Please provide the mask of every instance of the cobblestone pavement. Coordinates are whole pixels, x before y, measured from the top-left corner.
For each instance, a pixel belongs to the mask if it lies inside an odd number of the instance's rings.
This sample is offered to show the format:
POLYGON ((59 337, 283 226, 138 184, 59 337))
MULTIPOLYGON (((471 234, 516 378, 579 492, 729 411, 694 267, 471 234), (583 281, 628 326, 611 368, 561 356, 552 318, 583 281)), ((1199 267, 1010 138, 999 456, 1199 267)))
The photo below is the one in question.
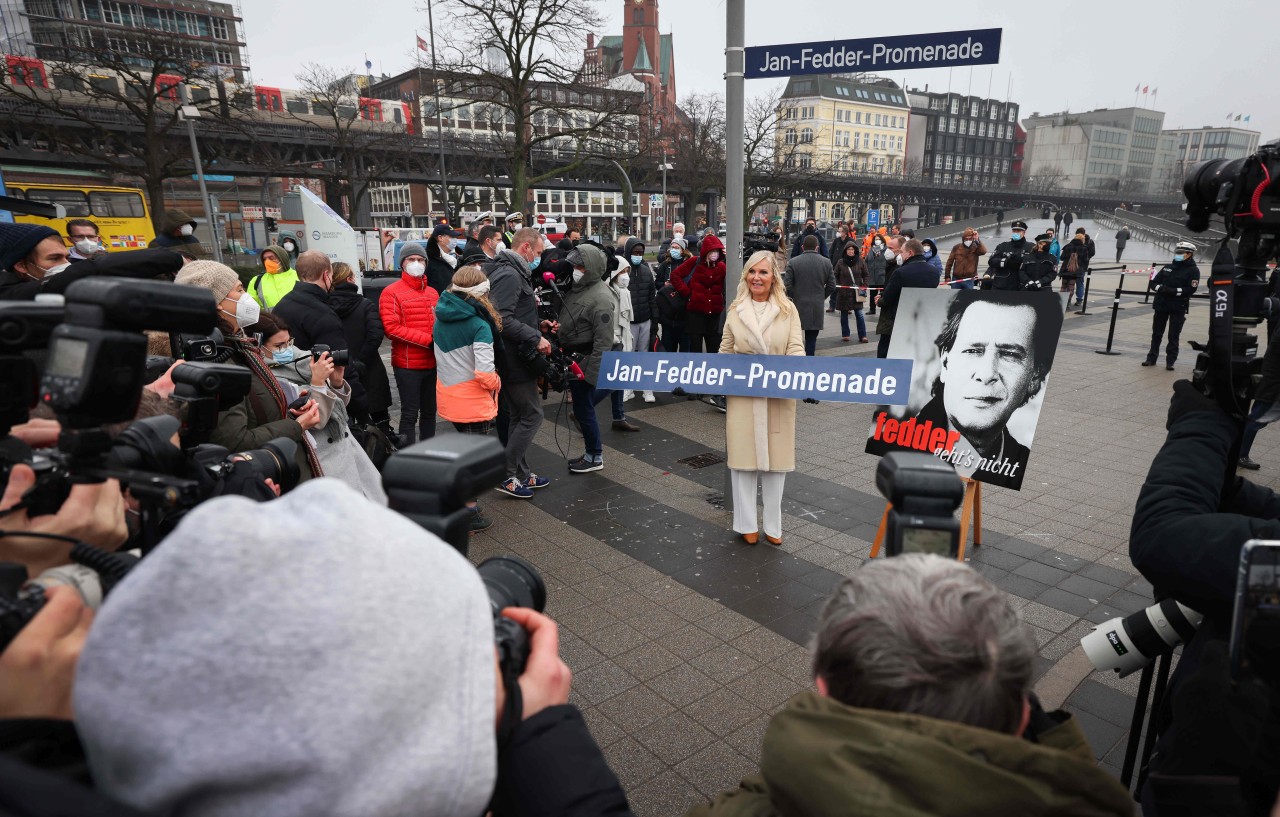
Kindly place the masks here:
MULTIPOLYGON (((873 479, 877 458, 862 453, 872 407, 839 403, 799 406, 796 472, 787 479, 782 548, 737 545, 722 503, 725 475, 723 461, 700 468, 680 461, 701 454, 724 455, 724 417, 707 405, 660 394, 655 405, 633 400, 626 407, 641 433, 605 432, 605 470, 570 476, 563 462, 581 452, 581 440, 567 425, 568 406, 552 398, 532 456, 534 468, 554 482, 529 502, 492 495, 481 502, 496 525, 472 539, 472 559, 513 552, 540 568, 548 584, 548 611, 561 625, 563 656, 573 670, 573 700, 580 706, 639 815, 670 816, 731 787, 755 768, 769 715, 811 683, 805 648, 824 598, 834 585, 866 560, 884 505, 873 479)), ((1126 545, 1134 502, 1152 459, 1162 442, 1170 385, 1191 372, 1195 355, 1184 350, 1175 372, 1138 366, 1150 341, 1151 311, 1138 297, 1122 297, 1111 357, 1094 353, 1106 343, 1116 272, 1096 277, 1089 315, 1067 315, 1022 491, 984 487, 984 544, 968 551, 970 563, 1012 595, 1039 644, 1036 690, 1047 708, 1064 705, 1077 715, 1103 767, 1118 776, 1138 681, 1094 672, 1078 642, 1095 624, 1151 604, 1151 587, 1130 564, 1126 545)), ((874 356, 875 344, 841 343, 836 316, 828 316, 818 354, 874 356)), ((1197 301, 1184 331, 1184 340, 1206 337, 1207 308, 1197 301)), ((1255 460, 1272 463, 1280 437, 1263 433, 1255 446, 1255 460)), ((1125 288, 1142 290, 1145 278, 1131 275, 1125 288)), ((1276 483, 1265 468, 1260 481, 1276 483)), ((1100 245, 1099 259, 1115 251, 1100 245)))

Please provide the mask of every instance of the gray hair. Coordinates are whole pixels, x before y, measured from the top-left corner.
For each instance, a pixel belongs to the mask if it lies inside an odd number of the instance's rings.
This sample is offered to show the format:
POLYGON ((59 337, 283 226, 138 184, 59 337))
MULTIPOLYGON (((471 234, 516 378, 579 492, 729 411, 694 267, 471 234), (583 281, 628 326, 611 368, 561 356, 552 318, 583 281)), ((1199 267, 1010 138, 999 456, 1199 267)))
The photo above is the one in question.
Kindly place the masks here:
POLYGON ((1014 735, 1021 723, 1023 700, 1032 687, 1033 638, 1004 592, 965 564, 933 555, 906 554, 872 561, 843 581, 822 609, 812 648, 814 675, 826 681, 829 696, 849 706, 916 714, 1014 735))

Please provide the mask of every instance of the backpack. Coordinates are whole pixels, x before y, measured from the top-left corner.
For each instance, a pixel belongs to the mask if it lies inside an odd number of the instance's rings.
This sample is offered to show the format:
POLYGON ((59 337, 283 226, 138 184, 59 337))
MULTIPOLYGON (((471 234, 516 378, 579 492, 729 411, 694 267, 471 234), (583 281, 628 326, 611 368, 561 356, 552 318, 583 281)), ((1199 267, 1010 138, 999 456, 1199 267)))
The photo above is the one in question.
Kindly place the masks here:
POLYGON ((352 435, 378 470, 381 471, 388 459, 398 450, 396 446, 379 427, 373 424, 362 424, 352 421, 349 426, 352 435))

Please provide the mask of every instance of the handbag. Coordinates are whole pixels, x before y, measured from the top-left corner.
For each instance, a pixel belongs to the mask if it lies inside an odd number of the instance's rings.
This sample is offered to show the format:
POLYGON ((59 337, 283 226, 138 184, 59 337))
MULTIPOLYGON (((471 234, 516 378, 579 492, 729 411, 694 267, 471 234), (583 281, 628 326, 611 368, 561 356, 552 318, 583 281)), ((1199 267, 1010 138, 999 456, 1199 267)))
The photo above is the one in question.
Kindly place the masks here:
POLYGON ((393 441, 377 426, 373 424, 363 424, 351 420, 349 426, 352 436, 360 445, 376 468, 381 471, 386 462, 398 449, 393 441))

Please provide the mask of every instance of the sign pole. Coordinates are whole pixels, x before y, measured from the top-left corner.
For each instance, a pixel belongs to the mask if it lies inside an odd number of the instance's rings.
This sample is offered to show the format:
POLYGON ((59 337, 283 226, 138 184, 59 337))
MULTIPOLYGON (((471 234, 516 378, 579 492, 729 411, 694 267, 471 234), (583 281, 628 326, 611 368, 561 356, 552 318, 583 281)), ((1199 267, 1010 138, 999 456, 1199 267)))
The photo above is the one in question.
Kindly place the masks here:
MULTIPOLYGON (((736 278, 736 264, 741 262, 742 255, 745 151, 744 143, 745 95, 745 0, 727 0, 726 74, 727 175, 725 191, 727 200, 726 269, 726 308, 728 303, 729 276, 736 278)), ((726 511, 733 512, 733 495, 730 469, 726 465, 724 491, 726 511)), ((726 423, 726 454, 728 444, 726 423)))

